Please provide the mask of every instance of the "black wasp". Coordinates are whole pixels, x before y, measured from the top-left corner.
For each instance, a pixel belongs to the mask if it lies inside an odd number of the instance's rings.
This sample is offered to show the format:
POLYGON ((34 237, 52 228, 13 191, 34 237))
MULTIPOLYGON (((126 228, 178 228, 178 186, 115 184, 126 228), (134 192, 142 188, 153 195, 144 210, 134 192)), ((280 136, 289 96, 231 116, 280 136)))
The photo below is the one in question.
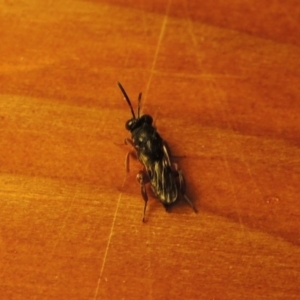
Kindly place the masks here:
POLYGON ((152 190, 156 196, 167 210, 169 206, 177 200, 180 193, 196 213, 198 211, 190 200, 185 194, 185 181, 182 172, 177 168, 177 164, 171 162, 167 144, 161 137, 153 125, 153 120, 151 116, 147 114, 140 116, 140 106, 142 94, 140 92, 138 99, 138 108, 137 117, 136 117, 130 100, 122 85, 118 81, 118 85, 122 92, 131 110, 133 118, 132 118, 126 122, 126 129, 131 132, 132 139, 125 139, 125 143, 131 145, 134 150, 127 153, 126 158, 126 170, 129 171, 129 156, 131 155, 136 157, 142 164, 144 168, 137 175, 137 179, 140 184, 142 196, 145 202, 143 216, 143 223, 145 220, 145 215, 148 199, 145 184, 149 182, 152 190))

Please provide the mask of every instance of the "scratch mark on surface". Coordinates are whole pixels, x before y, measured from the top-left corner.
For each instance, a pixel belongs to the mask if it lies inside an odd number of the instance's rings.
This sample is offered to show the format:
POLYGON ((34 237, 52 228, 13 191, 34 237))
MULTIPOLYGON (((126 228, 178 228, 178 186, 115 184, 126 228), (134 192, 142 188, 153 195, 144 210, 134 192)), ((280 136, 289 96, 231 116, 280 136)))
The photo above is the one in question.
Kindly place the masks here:
MULTIPOLYGON (((158 40, 151 67, 150 71, 150 75, 148 80, 144 94, 144 99, 148 98, 147 97, 153 76, 155 73, 155 69, 158 57, 162 42, 165 32, 167 24, 168 18, 169 13, 171 5, 171 0, 169 0, 167 4, 165 13, 164 18, 162 23, 158 40)), ((151 253, 147 253, 149 254, 148 275, 149 279, 153 278, 151 258, 151 253)), ((100 273, 100 277, 98 281, 95 298, 94 300, 96 300, 100 284, 104 266, 104 262, 100 273)), ((149 299, 153 299, 153 283, 151 283, 149 289, 149 299)), ((156 112, 154 116, 154 120, 156 120, 157 114, 157 109, 156 112)), ((149 227, 148 229, 148 235, 149 233, 149 227)), ((105 253, 106 257, 107 253, 105 253)), ((152 282, 151 280, 148 282, 152 282)), ((144 101, 145 104, 145 100, 144 101)))
MULTIPOLYGON (((176 72, 172 72, 172 77, 184 78, 184 79, 188 78, 189 79, 205 79, 209 80, 213 78, 228 79, 237 79, 241 77, 237 75, 228 74, 206 73, 202 72, 201 74, 193 74, 176 72)), ((170 74, 169 72, 165 72, 162 70, 156 71, 158 70, 154 70, 153 73, 162 76, 170 76, 170 74)))
MULTIPOLYGON (((171 0, 169 0, 167 5, 165 15, 162 24, 158 41, 156 48, 156 49, 152 63, 150 74, 146 87, 144 94, 146 96, 143 98, 147 98, 147 96, 150 86, 154 72, 158 56, 162 41, 165 31, 167 23, 168 17, 169 12, 171 4, 171 0)), ((145 104, 145 101, 144 102, 145 104)))
MULTIPOLYGON (((111 241, 115 224, 117 214, 120 202, 122 197, 122 193, 121 192, 118 198, 116 208, 113 219, 106 247, 104 255, 102 264, 99 275, 95 292, 94 300, 96 300, 99 292, 99 288, 101 283, 102 277, 106 262, 109 248, 110 248, 111 241)), ((123 182, 122 187, 124 187, 126 179, 126 177, 123 182)))

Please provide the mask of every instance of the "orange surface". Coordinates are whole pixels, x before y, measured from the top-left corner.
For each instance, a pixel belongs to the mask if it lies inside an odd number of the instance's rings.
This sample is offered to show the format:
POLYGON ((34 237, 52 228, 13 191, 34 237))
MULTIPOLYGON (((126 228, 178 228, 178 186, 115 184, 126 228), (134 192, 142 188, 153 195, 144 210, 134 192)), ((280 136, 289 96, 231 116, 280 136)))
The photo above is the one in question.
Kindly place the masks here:
POLYGON ((235 0, 206 2, 177 0, 133 1, 116 0, 108 1, 59 1, 7 0, 0 3, 0 150, 0 299, 285 299, 300 299, 300 216, 299 193, 300 165, 300 84, 300 5, 297 1, 235 0), (147 223, 142 223, 143 202, 135 176, 141 168, 138 162, 132 162, 130 174, 125 173, 124 159, 128 149, 122 142, 129 136, 123 125, 130 117, 130 111, 117 86, 117 80, 123 84, 135 105, 138 93, 143 91, 143 111, 152 115, 161 134, 167 141, 186 177, 188 195, 200 211, 196 215, 183 201, 166 214, 161 204, 152 197, 147 208, 147 223))

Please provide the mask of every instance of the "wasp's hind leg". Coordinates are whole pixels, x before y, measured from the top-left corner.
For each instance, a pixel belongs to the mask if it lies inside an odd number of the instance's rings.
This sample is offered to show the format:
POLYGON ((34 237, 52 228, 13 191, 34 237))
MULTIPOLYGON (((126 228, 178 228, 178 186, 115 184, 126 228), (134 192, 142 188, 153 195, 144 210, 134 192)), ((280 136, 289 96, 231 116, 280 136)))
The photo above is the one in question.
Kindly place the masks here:
POLYGON ((132 140, 131 140, 127 138, 125 140, 125 144, 133 146, 131 147, 133 148, 129 151, 128 152, 125 158, 125 165, 126 171, 128 174, 130 167, 129 167, 130 165, 130 156, 136 159, 137 159, 137 157, 134 145, 132 140))
POLYGON ((142 197, 143 197, 145 205, 144 203, 143 220, 144 223, 145 221, 145 216, 146 210, 148 199, 148 197, 145 184, 149 181, 148 177, 145 171, 139 171, 139 173, 137 175, 137 180, 140 184, 142 197))
POLYGON ((179 187, 180 191, 182 194, 185 200, 191 207, 194 211, 196 213, 198 212, 196 208, 192 202, 187 196, 185 193, 186 186, 184 176, 181 170, 179 170, 177 164, 175 163, 173 163, 174 168, 176 173, 178 177, 179 183, 179 187))

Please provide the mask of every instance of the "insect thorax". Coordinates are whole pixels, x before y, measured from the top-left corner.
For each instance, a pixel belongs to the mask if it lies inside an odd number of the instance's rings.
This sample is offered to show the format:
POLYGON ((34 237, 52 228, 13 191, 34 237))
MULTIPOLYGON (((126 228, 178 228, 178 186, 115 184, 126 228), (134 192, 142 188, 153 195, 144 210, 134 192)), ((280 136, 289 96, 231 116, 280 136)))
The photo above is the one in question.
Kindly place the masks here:
POLYGON ((142 154, 147 157, 151 160, 158 160, 162 158, 163 156, 163 141, 162 139, 154 127, 146 124, 142 124, 144 125, 139 128, 138 128, 132 132, 132 136, 133 142, 138 152, 138 154, 142 154))

